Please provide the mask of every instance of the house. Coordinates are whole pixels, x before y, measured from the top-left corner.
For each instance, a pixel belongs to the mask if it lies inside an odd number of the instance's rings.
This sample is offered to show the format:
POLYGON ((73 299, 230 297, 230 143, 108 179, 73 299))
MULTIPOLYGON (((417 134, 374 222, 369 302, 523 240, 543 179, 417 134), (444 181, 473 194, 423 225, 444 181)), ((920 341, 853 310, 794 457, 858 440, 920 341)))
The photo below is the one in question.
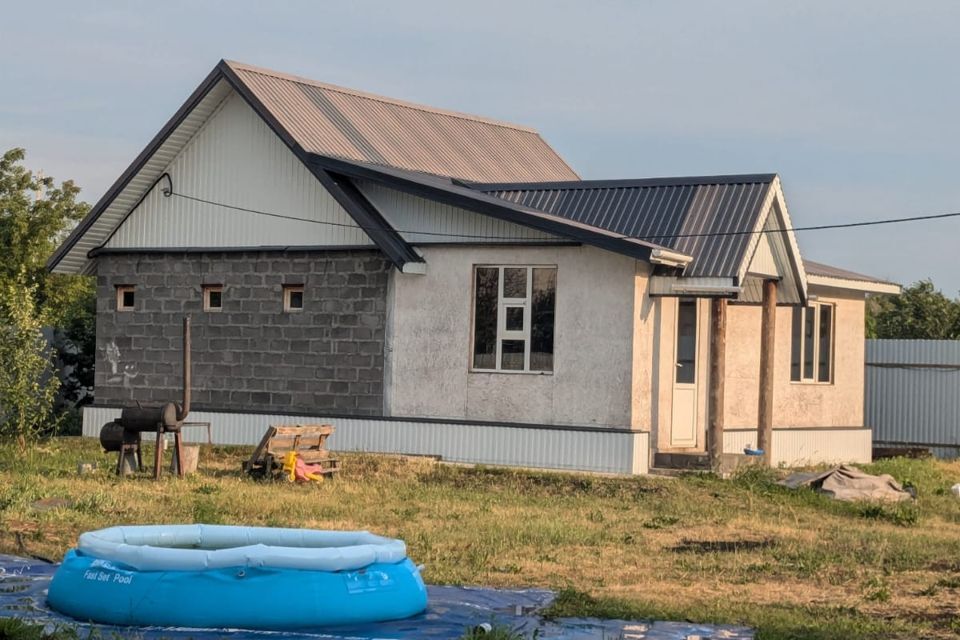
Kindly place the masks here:
POLYGON ((535 131, 524 127, 376 96, 233 62, 221 61, 49 260, 50 270, 97 275, 96 403, 84 413, 84 434, 93 435, 126 404, 178 398, 180 317, 191 313, 194 325, 194 418, 211 422, 218 442, 255 443, 269 424, 309 419, 335 422, 333 448, 435 455, 457 461, 644 474, 653 464, 674 465, 709 450, 735 452, 761 443, 775 464, 869 459, 871 436, 863 417, 865 295, 900 291, 895 284, 806 261, 801 256, 779 178, 776 174, 602 181, 583 181, 535 131))

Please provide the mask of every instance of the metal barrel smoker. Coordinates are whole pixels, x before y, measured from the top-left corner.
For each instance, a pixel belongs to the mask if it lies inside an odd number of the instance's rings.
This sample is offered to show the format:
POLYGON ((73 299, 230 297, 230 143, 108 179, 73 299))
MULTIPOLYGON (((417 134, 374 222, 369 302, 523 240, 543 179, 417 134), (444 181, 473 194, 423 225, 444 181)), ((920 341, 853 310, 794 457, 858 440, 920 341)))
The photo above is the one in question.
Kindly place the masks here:
POLYGON ((162 440, 165 433, 174 433, 174 459, 179 477, 184 475, 182 439, 182 426, 190 411, 192 377, 191 372, 191 316, 186 316, 183 321, 183 376, 182 403, 167 402, 157 406, 130 406, 122 408, 120 418, 103 426, 100 433, 100 442, 105 451, 118 453, 116 473, 122 476, 143 469, 141 442, 143 432, 156 432, 156 444, 154 466, 154 479, 160 479, 162 464, 162 440))

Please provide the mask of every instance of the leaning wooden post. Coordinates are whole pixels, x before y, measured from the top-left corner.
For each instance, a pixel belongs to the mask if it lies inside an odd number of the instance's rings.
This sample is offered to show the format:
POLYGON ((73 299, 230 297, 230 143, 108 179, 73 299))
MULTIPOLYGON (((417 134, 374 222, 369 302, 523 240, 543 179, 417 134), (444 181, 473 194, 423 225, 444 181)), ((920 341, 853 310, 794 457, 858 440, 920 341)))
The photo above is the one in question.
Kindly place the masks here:
POLYGON ((761 339, 759 383, 758 420, 757 448, 764 450, 764 461, 769 467, 772 459, 773 406, 774 396, 774 366, 777 284, 776 280, 764 280, 763 285, 761 339))
POLYGON ((727 300, 723 298, 713 298, 711 303, 710 364, 709 391, 709 418, 707 439, 708 450, 711 468, 715 472, 720 472, 723 449, 725 352, 726 334, 726 310, 727 300))

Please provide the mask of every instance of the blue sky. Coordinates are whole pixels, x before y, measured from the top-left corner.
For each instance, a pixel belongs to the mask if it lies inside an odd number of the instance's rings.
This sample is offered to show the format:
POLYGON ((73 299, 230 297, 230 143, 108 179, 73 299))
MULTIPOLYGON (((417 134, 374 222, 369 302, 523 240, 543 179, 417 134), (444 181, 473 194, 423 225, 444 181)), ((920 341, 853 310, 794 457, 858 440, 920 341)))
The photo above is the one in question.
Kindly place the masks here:
MULTIPOLYGON (((0 25, 0 148, 26 147, 29 166, 60 179, 73 178, 91 203, 103 193, 220 58, 228 58, 395 97, 535 126, 584 178, 607 178, 766 172, 780 172, 794 224, 805 225, 960 211, 960 83, 955 78, 960 52, 960 3, 871 1, 776 3, 765 1, 691 2, 669 1, 447 1, 241 2, 73 2, 17 3, 5 7, 0 25)), ((805 257, 907 283, 930 276, 950 296, 960 291, 960 218, 936 222, 800 234, 805 257)))

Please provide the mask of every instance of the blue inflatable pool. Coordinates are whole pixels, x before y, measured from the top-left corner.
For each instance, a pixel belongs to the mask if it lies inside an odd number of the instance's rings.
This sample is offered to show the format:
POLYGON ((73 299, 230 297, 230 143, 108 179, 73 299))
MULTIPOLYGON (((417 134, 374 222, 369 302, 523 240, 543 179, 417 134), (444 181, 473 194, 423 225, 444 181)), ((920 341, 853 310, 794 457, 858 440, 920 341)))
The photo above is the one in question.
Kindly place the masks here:
POLYGON ((280 630, 392 620, 413 616, 426 609, 427 593, 418 568, 407 558, 405 544, 400 540, 384 538, 369 533, 208 525, 163 525, 116 527, 81 534, 77 548, 69 550, 49 585, 48 602, 53 609, 77 619, 117 625, 162 626, 280 630))

